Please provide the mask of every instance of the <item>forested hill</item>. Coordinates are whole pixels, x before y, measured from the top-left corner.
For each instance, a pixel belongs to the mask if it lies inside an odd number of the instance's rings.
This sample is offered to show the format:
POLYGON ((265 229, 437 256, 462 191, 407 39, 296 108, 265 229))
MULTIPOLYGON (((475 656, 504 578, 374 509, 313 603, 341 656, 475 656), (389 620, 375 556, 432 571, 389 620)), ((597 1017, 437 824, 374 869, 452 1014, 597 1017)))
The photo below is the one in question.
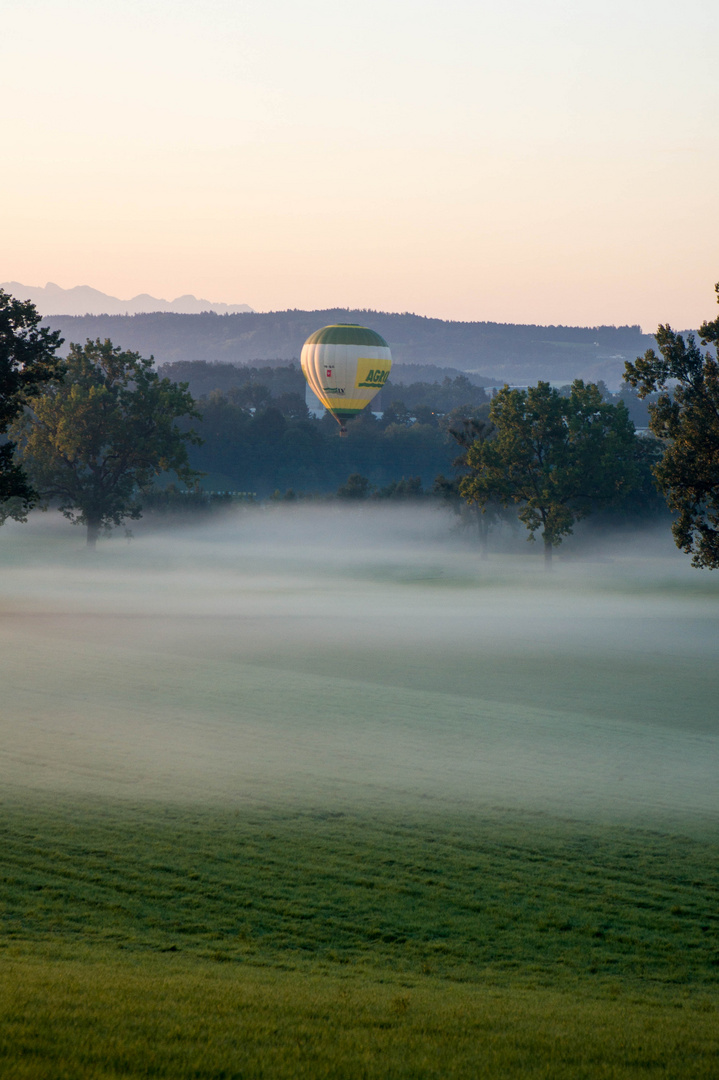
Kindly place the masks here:
POLYGON ((625 359, 633 360, 655 342, 651 335, 643 335, 639 326, 572 327, 448 321, 409 314, 395 314, 365 310, 330 309, 318 311, 289 311, 219 315, 210 313, 196 314, 150 313, 131 316, 55 316, 45 319, 46 324, 61 331, 67 342, 109 337, 116 345, 154 355, 158 363, 201 360, 216 362, 247 363, 297 359, 306 338, 317 329, 332 322, 355 322, 371 326, 388 340, 395 360, 408 364, 430 364, 479 373, 490 382, 532 383, 540 379, 565 382, 577 377, 604 381, 612 387, 620 384, 625 359))

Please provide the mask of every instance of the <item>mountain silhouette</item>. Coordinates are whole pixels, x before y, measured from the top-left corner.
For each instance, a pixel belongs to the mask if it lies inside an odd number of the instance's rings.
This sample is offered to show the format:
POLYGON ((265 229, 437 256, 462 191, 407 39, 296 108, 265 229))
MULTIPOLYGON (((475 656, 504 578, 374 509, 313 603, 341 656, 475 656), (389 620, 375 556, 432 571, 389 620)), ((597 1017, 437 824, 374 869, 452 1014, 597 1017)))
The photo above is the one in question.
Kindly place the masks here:
POLYGON ((131 315, 155 312, 194 314, 211 311, 217 314, 230 314, 249 313, 254 310, 247 304, 233 305, 196 298, 193 294, 186 294, 169 301, 144 293, 127 300, 116 298, 86 285, 65 289, 49 281, 44 287, 27 285, 14 281, 0 283, 0 288, 22 301, 30 300, 43 316, 64 315, 131 315))

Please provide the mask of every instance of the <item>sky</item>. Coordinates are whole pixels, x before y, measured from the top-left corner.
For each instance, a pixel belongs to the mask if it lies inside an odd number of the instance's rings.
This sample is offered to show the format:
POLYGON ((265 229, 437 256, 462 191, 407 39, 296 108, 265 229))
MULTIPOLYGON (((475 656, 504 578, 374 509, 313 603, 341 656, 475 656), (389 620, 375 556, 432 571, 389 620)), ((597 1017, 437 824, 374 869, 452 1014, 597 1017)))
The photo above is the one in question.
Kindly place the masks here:
POLYGON ((719 278, 719 69, 716 62, 719 16, 717 0, 606 0, 598 4, 564 0, 370 0, 346 5, 332 0, 192 0, 4 0, 0 58, 3 163, 0 182, 0 279, 68 287, 84 283, 125 299, 143 291, 169 299, 185 293, 266 310, 345 307, 400 311, 451 319, 588 325, 638 323, 651 332, 662 321, 684 329, 716 316, 713 286, 719 278))

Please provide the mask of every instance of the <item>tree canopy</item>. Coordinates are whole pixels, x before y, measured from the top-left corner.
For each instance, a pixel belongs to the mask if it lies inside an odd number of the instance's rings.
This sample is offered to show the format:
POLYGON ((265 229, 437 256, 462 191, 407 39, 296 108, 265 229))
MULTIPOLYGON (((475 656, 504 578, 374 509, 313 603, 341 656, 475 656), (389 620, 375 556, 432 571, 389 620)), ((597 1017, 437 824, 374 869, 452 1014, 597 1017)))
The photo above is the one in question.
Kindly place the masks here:
POLYGON ((199 475, 188 465, 187 444, 198 441, 193 431, 181 431, 176 422, 179 418, 200 418, 186 386, 162 379, 154 369, 152 359, 143 359, 138 353, 122 351, 109 341, 89 341, 83 346, 72 344, 61 377, 52 378, 30 400, 31 407, 15 427, 23 463, 44 500, 56 500, 62 512, 72 521, 86 525, 88 544, 93 547, 100 532, 121 524, 125 518, 136 519, 141 515, 141 491, 159 474, 170 471, 189 484, 199 475))
MULTIPOLYGON (((41 318, 32 303, 19 301, 0 288, 0 437, 5 436, 11 423, 20 415, 30 396, 51 379, 58 378, 61 362, 55 355, 62 342, 59 331, 52 331, 39 325, 41 318)), ((23 518, 35 499, 35 494, 24 472, 14 457, 15 445, 11 440, 5 440, 0 447, 0 522, 8 516, 23 518)))
MULTIPOLYGON (((625 365, 625 378, 644 397, 655 391, 661 391, 658 400, 649 406, 651 431, 666 443, 664 454, 653 470, 670 508, 678 515, 671 528, 678 548, 693 555, 692 564, 697 567, 719 568, 719 363, 717 357, 701 350, 691 332, 686 338, 667 325, 660 325, 655 336, 659 351, 647 350, 643 357, 625 365)), ((703 322, 699 332, 701 346, 714 346, 719 357, 719 317, 711 322, 703 322)), ((719 282, 715 288, 719 303, 719 282)))
POLYGON ((496 430, 492 438, 476 438, 463 457, 470 474, 460 480, 460 495, 483 508, 494 498, 507 505, 512 501, 520 506, 519 517, 530 531, 530 540, 541 529, 547 566, 551 565, 552 551, 573 528, 575 522, 589 513, 597 503, 613 501, 634 483, 635 431, 624 406, 605 403, 597 386, 577 379, 566 396, 543 381, 525 391, 505 386, 491 402, 489 417, 496 430))

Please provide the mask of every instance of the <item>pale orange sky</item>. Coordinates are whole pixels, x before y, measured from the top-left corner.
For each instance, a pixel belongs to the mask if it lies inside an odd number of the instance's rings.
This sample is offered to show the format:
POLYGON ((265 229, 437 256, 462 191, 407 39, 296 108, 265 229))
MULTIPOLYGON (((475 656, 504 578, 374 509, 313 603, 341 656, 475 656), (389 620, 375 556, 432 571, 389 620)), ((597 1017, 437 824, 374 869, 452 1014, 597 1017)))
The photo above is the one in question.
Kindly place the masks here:
POLYGON ((559 0, 508 0, 501 9, 485 0, 372 0, 350 7, 323 0, 294 4, 272 0, 207 0, 203 7, 185 0, 6 0, 0 56, 0 85, 4 97, 0 280, 93 286, 124 299, 143 291, 169 299, 183 293, 268 309, 342 306, 397 310, 447 318, 582 324, 639 322, 650 331, 662 320, 684 328, 716 316, 712 284, 719 279, 719 82, 716 63, 719 7, 713 0, 609 0, 600 6, 559 0))

